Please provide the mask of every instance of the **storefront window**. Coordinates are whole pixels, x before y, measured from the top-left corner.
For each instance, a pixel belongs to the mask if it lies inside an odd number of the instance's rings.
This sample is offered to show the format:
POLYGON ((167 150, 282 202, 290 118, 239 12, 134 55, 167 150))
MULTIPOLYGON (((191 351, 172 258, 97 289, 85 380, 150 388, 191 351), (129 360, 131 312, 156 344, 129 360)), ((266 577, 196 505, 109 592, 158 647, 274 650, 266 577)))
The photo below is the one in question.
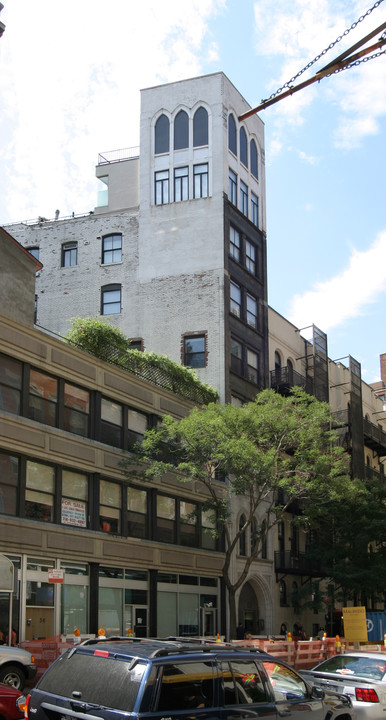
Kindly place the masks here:
POLYGON ((191 636, 198 635, 199 631, 198 619, 199 617, 199 596, 195 594, 181 593, 179 595, 179 619, 178 634, 181 636, 191 636))
POLYGON ((17 510, 18 487, 19 471, 19 459, 11 455, 0 453, 0 513, 11 515, 17 515, 17 510))
POLYGON ((88 606, 88 587, 85 585, 74 585, 65 583, 61 587, 61 632, 65 635, 73 635, 75 626, 79 629, 81 633, 88 633, 88 616, 87 612, 88 606))
POLYGON ((19 574, 21 565, 21 561, 19 557, 10 555, 6 555, 7 559, 12 562, 14 570, 14 576, 13 593, 11 594, 7 592, 0 592, 0 628, 3 632, 5 638, 7 637, 8 631, 10 608, 10 600, 12 603, 12 627, 16 633, 16 642, 20 642, 19 623, 20 591, 20 585, 19 574))
POLYGON ((32 461, 27 461, 26 468, 25 514, 27 518, 49 522, 53 522, 54 514, 55 473, 54 467, 37 463, 32 461))
POLYGON ((158 591, 157 596, 157 632, 160 637, 177 636, 177 593, 173 592, 166 592, 158 591))
POLYGON ((106 632, 106 635, 122 635, 122 596, 123 590, 119 588, 105 587, 99 587, 99 605, 98 626, 103 627, 106 632))
POLYGON ((143 538, 147 538, 147 491, 136 488, 128 487, 127 492, 128 527, 127 534, 132 537, 143 538))
POLYGON ((61 521, 63 524, 72 525, 78 527, 87 527, 88 503, 88 479, 86 475, 66 470, 63 470, 62 477, 62 492, 61 521))
POLYGON ((119 484, 101 480, 100 483, 100 529, 107 532, 116 534, 120 532, 120 519, 121 497, 121 487, 119 484))

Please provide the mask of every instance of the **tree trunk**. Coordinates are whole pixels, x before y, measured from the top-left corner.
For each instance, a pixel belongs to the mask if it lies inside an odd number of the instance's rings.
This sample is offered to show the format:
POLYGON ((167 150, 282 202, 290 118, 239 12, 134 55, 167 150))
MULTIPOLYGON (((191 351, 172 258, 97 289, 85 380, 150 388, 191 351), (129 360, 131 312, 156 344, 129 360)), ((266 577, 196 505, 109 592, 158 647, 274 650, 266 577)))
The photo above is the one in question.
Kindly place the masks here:
POLYGON ((236 596, 234 588, 232 586, 228 586, 227 591, 228 589, 229 607, 229 620, 230 626, 229 628, 230 636, 226 639, 231 640, 236 639, 236 628, 237 624, 236 617, 236 596))

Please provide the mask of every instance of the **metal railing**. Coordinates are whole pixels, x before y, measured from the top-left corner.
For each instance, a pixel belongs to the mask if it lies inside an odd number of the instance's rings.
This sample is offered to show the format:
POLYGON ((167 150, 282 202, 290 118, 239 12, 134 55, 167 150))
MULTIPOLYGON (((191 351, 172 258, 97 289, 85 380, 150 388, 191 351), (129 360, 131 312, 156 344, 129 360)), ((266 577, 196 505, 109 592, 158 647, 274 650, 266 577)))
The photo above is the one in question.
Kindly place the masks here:
POLYGON ((289 389, 295 386, 298 386, 302 388, 308 393, 313 395, 313 379, 310 377, 306 377, 291 368, 285 367, 271 371, 270 372, 270 387, 280 392, 285 389, 289 389))
POLYGON ((113 163, 119 162, 137 157, 139 157, 140 151, 140 146, 133 146, 135 147, 121 149, 99 153, 98 156, 98 165, 108 164, 113 163))

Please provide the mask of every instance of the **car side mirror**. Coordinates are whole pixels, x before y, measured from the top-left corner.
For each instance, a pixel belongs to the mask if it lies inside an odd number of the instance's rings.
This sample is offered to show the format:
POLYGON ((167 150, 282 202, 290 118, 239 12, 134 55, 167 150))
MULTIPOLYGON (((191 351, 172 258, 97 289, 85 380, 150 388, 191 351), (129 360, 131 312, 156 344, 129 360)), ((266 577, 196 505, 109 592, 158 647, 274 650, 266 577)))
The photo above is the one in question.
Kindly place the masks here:
POLYGON ((312 686, 311 691, 311 697, 317 699, 324 699, 325 695, 325 693, 323 689, 319 687, 312 686))

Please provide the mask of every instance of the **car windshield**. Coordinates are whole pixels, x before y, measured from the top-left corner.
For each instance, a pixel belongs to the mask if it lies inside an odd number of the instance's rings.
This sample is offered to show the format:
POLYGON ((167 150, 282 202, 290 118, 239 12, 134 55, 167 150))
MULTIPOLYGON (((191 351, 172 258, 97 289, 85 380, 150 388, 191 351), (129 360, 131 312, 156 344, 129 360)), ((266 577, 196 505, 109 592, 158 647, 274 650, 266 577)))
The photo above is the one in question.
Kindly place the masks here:
POLYGON ((326 661, 315 668, 319 672, 327 672, 347 676, 369 678, 373 680, 383 680, 386 672, 386 658, 369 658, 364 655, 360 657, 345 655, 338 655, 326 661))

